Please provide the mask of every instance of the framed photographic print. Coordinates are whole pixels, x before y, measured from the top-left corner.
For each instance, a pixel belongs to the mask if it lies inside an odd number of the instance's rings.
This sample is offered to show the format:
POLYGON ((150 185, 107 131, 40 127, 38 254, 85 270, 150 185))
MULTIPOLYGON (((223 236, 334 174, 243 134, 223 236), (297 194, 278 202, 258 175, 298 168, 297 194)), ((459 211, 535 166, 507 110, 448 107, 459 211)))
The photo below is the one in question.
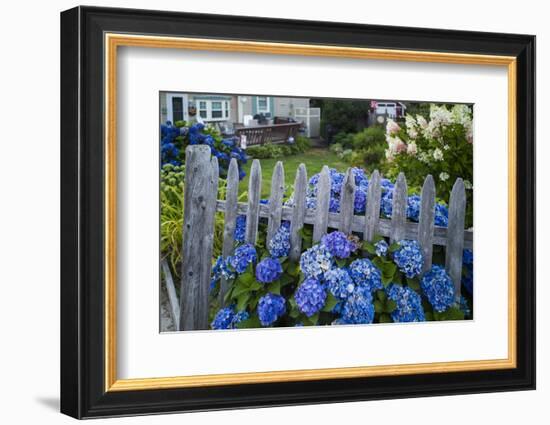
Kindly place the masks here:
POLYGON ((62 175, 61 412, 80 418, 530 389, 535 388, 535 220, 534 83, 535 40, 533 36, 120 9, 78 7, 61 13, 62 100, 61 149, 62 175))

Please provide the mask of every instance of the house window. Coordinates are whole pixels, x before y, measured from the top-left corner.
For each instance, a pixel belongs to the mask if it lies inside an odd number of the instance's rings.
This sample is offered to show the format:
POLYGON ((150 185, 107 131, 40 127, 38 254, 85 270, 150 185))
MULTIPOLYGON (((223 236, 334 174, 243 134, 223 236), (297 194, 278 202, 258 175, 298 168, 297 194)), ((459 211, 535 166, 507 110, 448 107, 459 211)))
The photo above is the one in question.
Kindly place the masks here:
POLYGON ((263 96, 258 96, 257 99, 257 112, 265 114, 270 112, 270 110, 269 97, 263 96))
POLYGON ((206 101, 200 101, 199 104, 199 116, 204 119, 207 119, 208 116, 207 103, 206 101))
POLYGON ((178 121, 182 121, 184 119, 183 102, 183 98, 181 97, 172 97, 172 118, 174 122, 178 121))
POLYGON ((230 104, 228 101, 215 100, 211 100, 201 100, 197 101, 198 107, 198 112, 200 117, 206 121, 224 121, 229 118, 230 104))
POLYGON ((214 102, 212 102, 212 115, 211 115, 213 119, 219 118, 223 118, 222 102, 216 101, 214 102))

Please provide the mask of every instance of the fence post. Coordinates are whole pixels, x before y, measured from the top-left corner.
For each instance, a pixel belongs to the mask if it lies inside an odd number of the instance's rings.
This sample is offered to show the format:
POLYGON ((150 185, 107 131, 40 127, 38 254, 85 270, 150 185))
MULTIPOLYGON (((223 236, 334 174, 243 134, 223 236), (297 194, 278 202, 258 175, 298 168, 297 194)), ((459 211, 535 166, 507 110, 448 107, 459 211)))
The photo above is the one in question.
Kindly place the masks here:
POLYGON ((379 221, 380 213, 381 194, 380 177, 379 171, 375 170, 372 174, 368 187, 367 194, 367 202, 365 216, 365 229, 363 237, 364 240, 371 242, 376 235, 379 221))
POLYGON ((325 164, 322 169, 317 186, 316 207, 316 215, 313 230, 313 243, 319 242, 324 234, 326 233, 328 225, 328 219, 330 203, 331 181, 328 168, 325 164))
MULTIPOLYGON (((222 254, 225 259, 226 258, 232 255, 234 250, 234 235, 236 226, 238 197, 239 175, 237 162, 235 158, 232 158, 228 170, 226 194, 226 200, 224 218, 224 225, 222 254)), ((221 280, 219 297, 221 306, 224 306, 224 298, 227 291, 227 280, 223 277, 221 280)))
POLYGON ((261 182, 262 181, 261 168, 260 162, 255 158, 252 163, 249 179, 248 202, 245 239, 247 243, 255 245, 257 240, 258 224, 260 212, 261 182))
POLYGON ((179 330, 199 330, 208 329, 208 291, 212 261, 211 257, 213 236, 213 226, 217 194, 217 170, 213 170, 216 162, 212 163, 210 149, 207 145, 193 145, 186 148, 186 169, 184 185, 184 206, 182 260, 182 277, 180 289, 180 325, 179 330))
POLYGON ((302 237, 299 231, 303 228, 306 211, 307 170, 303 163, 299 165, 295 179, 294 202, 290 227, 290 237, 291 249, 289 255, 292 261, 297 261, 301 255, 302 237))
POLYGON ((351 234, 352 222, 354 214, 355 186, 355 177, 351 168, 348 168, 342 184, 341 195, 339 222, 339 230, 345 234, 351 234))
POLYGON ((284 170, 282 162, 278 161, 275 166, 272 178, 271 187, 271 191, 268 208, 269 212, 266 243, 267 246, 279 228, 281 224, 284 184, 284 170))
POLYGON ((418 241, 421 247, 424 258, 424 262, 422 272, 426 271, 430 269, 432 264, 433 244, 434 223, 435 207, 435 184, 432 176, 428 175, 425 179, 422 189, 421 196, 421 203, 419 215, 418 236, 418 241))
POLYGON ((405 235, 406 219, 406 214, 408 198, 407 193, 407 185, 405 177, 403 173, 399 173, 393 191, 392 214, 391 224, 390 241, 393 242, 398 242, 403 239, 405 235))
POLYGON ((458 178, 455 182, 451 194, 449 204, 446 253, 446 258, 445 267, 455 286, 455 301, 460 302, 461 292, 462 262, 463 257, 464 237, 464 229, 466 202, 465 188, 462 179, 458 178))

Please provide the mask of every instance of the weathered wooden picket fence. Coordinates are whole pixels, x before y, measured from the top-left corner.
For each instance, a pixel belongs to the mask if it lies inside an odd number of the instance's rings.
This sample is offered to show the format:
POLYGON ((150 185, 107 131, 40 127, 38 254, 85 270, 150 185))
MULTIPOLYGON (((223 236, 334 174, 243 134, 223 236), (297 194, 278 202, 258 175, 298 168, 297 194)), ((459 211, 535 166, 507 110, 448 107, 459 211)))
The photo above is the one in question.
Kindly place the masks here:
MULTIPOLYGON (((472 232, 464 229, 466 201, 465 190, 462 179, 457 179, 450 195, 448 228, 434 226, 435 202, 435 186, 432 176, 427 176, 422 188, 419 223, 407 221, 407 184, 404 174, 399 175, 394 187, 392 215, 391 219, 380 218, 381 178, 376 170, 369 179, 366 213, 360 216, 354 214, 355 181, 351 168, 347 171, 342 188, 339 213, 329 212, 331 182, 327 165, 322 169, 317 187, 317 203, 315 209, 306 209, 306 192, 308 181, 306 167, 302 163, 298 168, 294 184, 294 206, 283 206, 283 195, 285 187, 284 169, 281 161, 276 164, 272 177, 270 198, 267 205, 260 203, 262 174, 259 160, 254 160, 250 171, 247 203, 238 203, 238 169, 236 161, 232 160, 228 169, 226 196, 224 200, 218 200, 218 159, 211 156, 209 146, 195 145, 186 148, 186 171, 184 187, 183 249, 182 275, 179 308, 172 303, 173 315, 180 318, 175 320, 177 329, 192 330, 208 329, 208 295, 211 273, 215 212, 220 211, 224 213, 223 256, 233 255, 234 246, 234 233, 238 214, 246 215, 245 241, 255 244, 258 236, 258 223, 261 216, 267 218, 267 241, 276 232, 283 220, 290 221, 291 246, 290 259, 298 260, 301 253, 301 241, 300 231, 306 223, 313 225, 313 242, 319 241, 329 228, 340 230, 347 234, 354 232, 362 234, 364 240, 370 241, 377 235, 389 237, 392 242, 404 239, 416 239, 420 244, 425 258, 423 270, 431 268, 433 245, 442 245, 446 247, 446 269, 455 284, 457 301, 460 296, 463 248, 472 248, 472 232)), ((221 281, 220 298, 222 302, 227 289, 227 281, 221 281)), ((173 290, 168 290, 170 301, 177 299, 173 290)))

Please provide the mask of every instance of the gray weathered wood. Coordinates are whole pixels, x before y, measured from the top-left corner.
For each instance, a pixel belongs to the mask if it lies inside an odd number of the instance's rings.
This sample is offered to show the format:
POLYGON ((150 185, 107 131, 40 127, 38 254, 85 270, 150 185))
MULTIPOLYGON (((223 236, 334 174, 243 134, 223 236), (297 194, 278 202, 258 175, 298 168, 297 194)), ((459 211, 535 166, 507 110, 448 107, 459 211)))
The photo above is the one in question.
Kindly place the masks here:
MULTIPOLYGON (((434 245, 447 246, 447 227, 434 226, 434 237, 433 241, 434 245)), ((392 227, 390 219, 380 218, 374 234, 386 237, 390 236, 392 227)), ((405 226, 405 239, 417 239, 418 235, 418 223, 412 222, 407 222, 405 226)), ((354 215, 352 221, 352 232, 364 232, 366 221, 364 216, 354 215)), ((315 209, 306 209, 304 223, 314 225, 317 215, 315 209)), ((473 230, 464 230, 464 247, 470 249, 473 247, 473 230)), ((328 228, 338 228, 339 224, 339 214, 329 212, 328 217, 328 228)), ((283 206, 282 220, 292 220, 293 207, 283 206)), ((239 202, 238 207, 238 214, 246 214, 248 207, 246 203, 239 202)), ((260 217, 268 217, 269 211, 266 205, 260 205, 260 217)), ((225 211, 225 200, 218 200, 217 204, 218 211, 225 211)))
POLYGON ((435 207, 435 186, 433 177, 429 174, 425 179, 421 194, 421 203, 419 215, 418 236, 418 241, 421 247, 424 258, 423 271, 429 270, 432 264, 433 244, 434 223, 435 207))
POLYGON ((201 300, 200 307, 201 314, 200 315, 199 329, 209 329, 208 317, 209 307, 209 295, 211 275, 214 237, 215 231, 215 223, 216 205, 218 190, 219 170, 218 157, 212 156, 210 160, 210 177, 209 190, 205 195, 206 199, 205 220, 205 229, 204 241, 202 247, 202 254, 203 258, 211 260, 202 262, 202 266, 201 270, 202 276, 201 280, 200 293, 201 300))
POLYGON ((449 213, 447 237, 446 258, 445 267, 455 286, 455 301, 459 302, 461 293, 462 262, 464 245, 464 228, 466 204, 466 195, 463 180, 459 177, 455 182, 451 192, 449 204, 449 213))
POLYGON ((271 185, 271 192, 268 205, 269 211, 266 244, 270 241, 280 227, 281 223, 284 188, 284 170, 282 162, 278 161, 274 168, 271 185))
POLYGON ((210 232, 208 226, 213 221, 209 214, 215 212, 217 192, 212 190, 212 168, 210 162, 210 148, 206 145, 193 145, 186 148, 186 170, 184 188, 183 243, 182 250, 182 275, 180 294, 180 330, 199 330, 208 328, 208 297, 202 295, 207 293, 210 277, 206 272, 211 269, 211 256, 205 256, 209 249, 207 245, 211 242, 210 232))
POLYGON ((352 221, 354 213, 355 182, 355 178, 352 169, 348 168, 342 184, 340 199, 340 217, 339 230, 345 234, 351 234, 352 221))
POLYGON ((293 201, 294 199, 294 204, 292 208, 292 212, 290 230, 290 241, 291 247, 289 255, 291 260, 296 261, 301 257, 302 238, 300 232, 303 227, 305 218, 306 208, 307 173, 305 165, 303 163, 299 165, 295 179, 293 201))
POLYGON ((370 242, 374 239, 378 230, 378 225, 380 218, 380 209, 381 195, 380 176, 379 171, 375 170, 372 174, 369 184, 367 194, 367 200, 365 216, 365 223, 363 239, 370 242))
POLYGON ((167 261, 164 258, 161 262, 161 267, 164 278, 164 281, 167 292, 169 302, 170 306, 170 312, 172 320, 173 320, 175 329, 179 331, 180 311, 180 304, 177 295, 172 275, 167 261))
POLYGON ((320 241, 321 237, 326 233, 328 225, 328 218, 330 202, 331 183, 328 166, 323 166, 317 186, 316 206, 315 221, 313 225, 313 243, 320 241))
MULTIPOLYGON (((238 167, 236 159, 234 157, 230 162, 227 178, 226 197, 226 208, 224 216, 224 224, 223 241, 222 254, 225 259, 234 253, 234 235, 236 226, 238 197, 239 177, 238 167)), ((219 298, 221 307, 225 305, 224 298, 228 288, 228 284, 226 279, 222 277, 220 284, 219 298)))
POLYGON ((405 238, 407 203, 408 198, 407 191, 407 185, 405 177, 403 173, 399 173, 393 191, 392 214, 391 224, 392 228, 390 236, 390 242, 396 242, 405 238))
POLYGON ((254 159, 250 171, 248 195, 248 207, 247 212, 245 240, 247 242, 255 245, 257 240, 259 214, 261 191, 261 183, 262 179, 260 162, 256 159, 254 159))

